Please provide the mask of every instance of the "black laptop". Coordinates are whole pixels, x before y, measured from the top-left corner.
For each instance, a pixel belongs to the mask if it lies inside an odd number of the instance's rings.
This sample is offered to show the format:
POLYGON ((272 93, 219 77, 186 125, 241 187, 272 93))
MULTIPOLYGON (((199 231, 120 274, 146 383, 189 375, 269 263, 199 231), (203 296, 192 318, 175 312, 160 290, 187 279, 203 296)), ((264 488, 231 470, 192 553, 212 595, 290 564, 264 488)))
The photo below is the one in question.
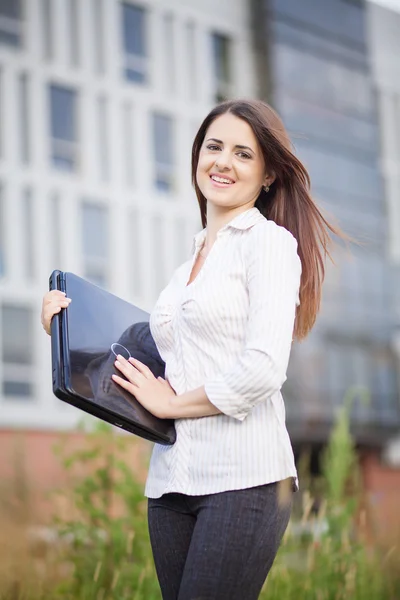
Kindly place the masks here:
POLYGON ((53 391, 57 397, 82 410, 103 420, 146 439, 165 445, 171 445, 175 442, 176 434, 173 421, 156 417, 150 413, 130 394, 111 379, 113 373, 123 376, 114 366, 116 355, 120 354, 128 358, 132 356, 148 366, 156 378, 165 375, 165 367, 150 332, 148 313, 89 282, 71 273, 56 270, 51 274, 49 288, 64 291, 72 300, 71 305, 53 317, 51 325, 53 391))

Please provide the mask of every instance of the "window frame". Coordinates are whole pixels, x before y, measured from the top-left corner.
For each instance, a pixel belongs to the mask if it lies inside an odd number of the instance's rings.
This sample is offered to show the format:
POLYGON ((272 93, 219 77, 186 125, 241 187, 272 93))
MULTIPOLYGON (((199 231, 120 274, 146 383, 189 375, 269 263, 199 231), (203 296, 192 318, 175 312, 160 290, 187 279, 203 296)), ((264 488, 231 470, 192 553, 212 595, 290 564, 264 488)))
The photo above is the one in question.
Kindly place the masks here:
POLYGON ((157 192, 164 194, 170 194, 174 192, 176 188, 176 166, 174 146, 175 146, 175 134, 174 132, 175 124, 173 116, 164 112, 155 110, 151 113, 151 117, 153 152, 154 167, 153 168, 153 184, 157 192), (170 154, 172 155, 171 162, 166 162, 157 158, 156 119, 158 118, 165 119, 169 124, 169 137, 168 142, 170 154), (162 188, 165 183, 167 189, 162 188))
POLYGON ((230 98, 233 94, 233 66, 232 55, 233 41, 231 36, 223 32, 214 30, 211 33, 212 57, 214 73, 214 100, 217 102, 221 102, 230 98), (226 57, 220 55, 217 60, 216 43, 218 39, 222 46, 225 45, 226 57), (219 74, 220 66, 223 66, 222 71, 226 71, 222 79, 219 74), (223 64, 226 58, 226 65, 223 64))
POLYGON ((146 7, 138 3, 126 1, 121 1, 121 8, 122 43, 123 67, 124 78, 127 82, 140 85, 147 85, 149 81, 149 68, 148 45, 148 11, 146 7), (138 53, 127 51, 127 41, 125 33, 125 10, 130 8, 136 10, 138 14, 141 14, 141 21, 140 26, 143 39, 143 53, 138 53), (129 77, 128 73, 132 73, 133 77, 129 77))
POLYGON ((78 126, 78 91, 70 86, 64 86, 57 83, 49 82, 48 86, 49 98, 50 139, 50 159, 52 167, 59 171, 73 173, 78 170, 79 162, 79 149, 78 126), (69 93, 72 100, 71 104, 72 138, 71 140, 55 136, 53 130, 53 90, 57 89, 69 93), (64 166, 56 162, 63 161, 64 166))
POLYGON ((0 305, 0 350, 1 372, 0 395, 5 402, 31 402, 35 400, 35 374, 36 368, 34 351, 30 351, 27 361, 18 362, 11 360, 6 360, 3 351, 4 346, 3 315, 4 310, 8 308, 26 311, 28 315, 28 320, 31 339, 28 342, 27 347, 33 348, 35 336, 34 333, 33 310, 31 306, 26 304, 14 304, 9 301, 3 301, 0 305), (5 388, 6 383, 26 384, 31 392, 27 395, 21 394, 5 394, 5 388))
POLYGON ((18 2, 17 9, 18 17, 12 17, 4 15, 1 11, 1 5, 0 8, 0 46, 6 46, 12 48, 18 49, 22 47, 23 29, 22 4, 22 0, 13 0, 18 2), (7 42, 1 39, 2 34, 10 36, 15 36, 15 43, 7 42))

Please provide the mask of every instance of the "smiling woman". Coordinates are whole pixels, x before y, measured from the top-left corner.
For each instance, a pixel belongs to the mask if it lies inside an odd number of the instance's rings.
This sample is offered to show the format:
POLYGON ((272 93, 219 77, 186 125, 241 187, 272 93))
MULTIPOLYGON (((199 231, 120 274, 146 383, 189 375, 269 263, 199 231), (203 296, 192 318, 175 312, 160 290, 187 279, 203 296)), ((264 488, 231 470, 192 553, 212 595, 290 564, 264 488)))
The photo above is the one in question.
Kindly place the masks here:
MULTIPOLYGON (((117 355, 115 366, 122 373, 113 380, 132 394, 157 417, 175 419, 176 441, 173 446, 154 445, 145 493, 148 498, 148 522, 155 564, 164 600, 188 600, 199 597, 209 600, 256 600, 273 562, 291 513, 292 491, 298 488, 296 466, 287 430, 281 388, 284 383, 293 339, 302 340, 313 327, 319 307, 325 260, 331 233, 341 234, 326 221, 311 198, 308 172, 292 152, 290 141, 278 115, 262 101, 229 101, 214 108, 202 123, 192 147, 192 176, 204 229, 195 236, 192 257, 179 267, 159 297, 150 317, 151 333, 166 367, 165 379, 157 378, 139 361, 117 355)), ((42 322, 48 332, 51 317, 71 301, 51 293, 44 298, 42 322)))
POLYGON ((274 178, 273 174, 267 172, 263 156, 256 137, 250 125, 245 121, 230 113, 225 113, 214 120, 210 126, 200 151, 196 175, 197 184, 208 203, 208 217, 212 219, 222 208, 237 211, 253 207, 262 187, 270 185, 274 178))

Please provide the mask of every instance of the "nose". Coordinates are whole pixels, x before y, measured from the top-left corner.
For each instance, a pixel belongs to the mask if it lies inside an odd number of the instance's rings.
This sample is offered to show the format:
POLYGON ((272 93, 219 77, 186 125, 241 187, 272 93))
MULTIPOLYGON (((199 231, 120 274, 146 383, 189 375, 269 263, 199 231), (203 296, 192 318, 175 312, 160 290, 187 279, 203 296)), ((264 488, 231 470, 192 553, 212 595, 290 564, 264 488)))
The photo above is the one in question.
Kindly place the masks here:
POLYGON ((223 171, 230 170, 232 165, 232 161, 230 153, 226 150, 227 151, 221 151, 216 159, 215 164, 216 168, 217 168, 221 171, 223 171))

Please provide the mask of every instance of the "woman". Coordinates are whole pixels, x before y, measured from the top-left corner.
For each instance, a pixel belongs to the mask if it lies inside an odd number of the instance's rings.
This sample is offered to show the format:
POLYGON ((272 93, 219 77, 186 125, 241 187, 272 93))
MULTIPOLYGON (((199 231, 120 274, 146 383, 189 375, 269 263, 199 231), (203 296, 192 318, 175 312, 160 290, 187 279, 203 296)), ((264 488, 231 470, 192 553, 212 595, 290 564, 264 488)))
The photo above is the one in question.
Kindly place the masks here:
MULTIPOLYGON (((154 446, 147 484, 149 530, 157 573, 164 600, 256 600, 273 562, 290 516, 292 490, 297 489, 297 475, 291 446, 285 424, 285 411, 281 393, 293 339, 302 340, 313 326, 319 307, 329 233, 337 231, 324 219, 309 195, 309 177, 304 167, 292 152, 290 142, 281 120, 269 106, 259 101, 229 101, 215 107, 201 124, 192 148, 192 177, 198 200, 204 229, 195 238, 193 258, 179 267, 157 301, 150 320, 151 331, 166 366, 166 379, 157 378, 139 361, 118 356, 115 365, 127 379, 114 375, 114 381, 133 394, 154 416, 176 419, 177 441, 173 446, 154 446)), ((58 292, 50 292, 44 297, 42 322, 49 333, 51 317, 71 301, 58 292)))

